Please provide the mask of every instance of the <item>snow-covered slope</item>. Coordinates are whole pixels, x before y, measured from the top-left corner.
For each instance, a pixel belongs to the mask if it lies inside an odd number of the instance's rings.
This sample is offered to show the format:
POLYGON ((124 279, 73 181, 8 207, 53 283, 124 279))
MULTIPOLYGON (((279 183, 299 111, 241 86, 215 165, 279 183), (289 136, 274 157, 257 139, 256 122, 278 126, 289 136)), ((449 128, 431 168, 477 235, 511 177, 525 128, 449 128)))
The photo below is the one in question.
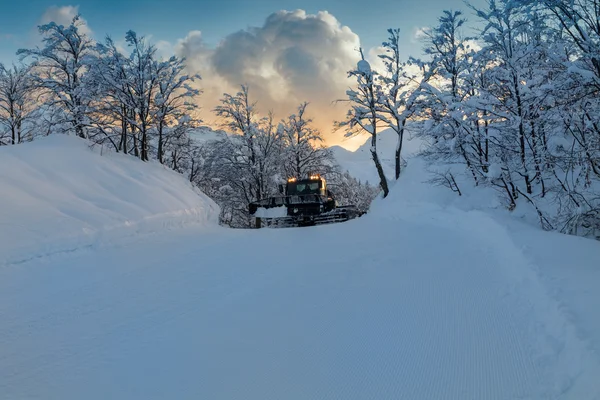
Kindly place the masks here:
POLYGON ((96 243, 99 236, 110 233, 121 235, 152 231, 176 225, 194 223, 211 224, 217 222, 218 208, 212 201, 191 186, 182 176, 155 163, 144 163, 123 155, 105 152, 102 156, 99 149, 90 150, 87 141, 70 136, 54 135, 34 142, 15 146, 0 147, 0 261, 16 261, 59 251, 65 251, 96 243))
MULTIPOLYGON (((474 210, 448 190, 423 184, 425 174, 417 162, 411 162, 387 199, 378 199, 367 216, 344 223, 308 228, 248 230, 212 229, 196 225, 160 234, 133 237, 127 244, 110 242, 106 245, 0 266, 0 392, 5 398, 84 399, 301 399, 555 399, 600 400, 600 327, 598 323, 600 267, 600 242, 548 233, 526 226, 496 207, 474 210)), ((63 226, 53 225, 59 234, 63 226)))
MULTIPOLYGON (((372 184, 377 184, 379 180, 370 152, 371 144, 371 140, 367 139, 356 151, 350 151, 340 146, 334 146, 330 147, 336 160, 343 170, 347 170, 352 176, 364 182, 367 181, 372 184)), ((378 153, 386 174, 391 180, 394 176, 395 160, 395 152, 397 145, 398 136, 392 129, 386 129, 379 133, 377 137, 377 143, 378 153)), ((405 134, 403 145, 402 157, 406 159, 414 155, 419 149, 421 144, 420 140, 411 138, 412 133, 409 127, 405 134)))
POLYGON ((195 142, 200 143, 204 143, 212 141, 217 141, 225 139, 227 136, 227 132, 220 130, 214 130, 209 127, 200 127, 189 134, 195 142))

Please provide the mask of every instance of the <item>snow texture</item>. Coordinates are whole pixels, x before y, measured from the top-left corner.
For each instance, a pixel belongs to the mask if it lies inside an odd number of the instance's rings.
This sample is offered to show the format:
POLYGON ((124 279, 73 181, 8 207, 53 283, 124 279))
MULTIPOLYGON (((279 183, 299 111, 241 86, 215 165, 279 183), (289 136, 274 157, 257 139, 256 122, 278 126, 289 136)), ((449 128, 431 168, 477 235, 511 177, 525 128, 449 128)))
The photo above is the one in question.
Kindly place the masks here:
MULTIPOLYGON (((357 399, 600 399, 600 327, 597 320, 600 243, 536 230, 490 208, 487 212, 454 206, 447 190, 423 184, 425 176, 420 164, 413 159, 386 200, 378 199, 368 215, 344 223, 305 228, 250 230, 226 229, 213 224, 188 226, 168 232, 110 240, 118 229, 108 232, 96 246, 0 266, 0 392, 4 398, 85 399, 357 399)), ((2 221, 35 223, 42 232, 74 232, 76 224, 64 224, 56 217, 57 209, 68 209, 72 198, 94 201, 101 195, 126 201, 146 199, 145 208, 165 207, 163 196, 143 197, 119 184, 99 192, 94 182, 67 185, 64 181, 106 166, 102 157, 92 157, 85 148, 76 148, 88 161, 80 165, 76 153, 56 163, 72 166, 61 175, 20 166, 21 187, 31 189, 26 178, 58 189, 40 211, 5 203, 2 221)), ((143 181, 161 169, 137 161, 124 170, 143 181)), ((36 159, 57 151, 49 142, 41 142, 36 159)), ((93 215, 114 215, 114 203, 93 215)), ((17 242, 2 243, 2 255, 17 242)), ((132 179, 125 187, 140 183, 132 179)))
POLYGON ((357 70, 362 73, 368 75, 372 74, 371 73, 371 67, 369 63, 365 60, 359 60, 357 64, 357 70))
POLYGON ((115 236, 147 233, 180 225, 217 223, 218 207, 202 193, 196 190, 182 176, 156 163, 141 163, 131 157, 102 150, 99 146, 91 150, 87 141, 70 136, 54 135, 28 144, 0 147, 0 257, 0 262, 15 262, 39 255, 70 250, 80 247, 93 245, 106 235, 115 241, 115 236))

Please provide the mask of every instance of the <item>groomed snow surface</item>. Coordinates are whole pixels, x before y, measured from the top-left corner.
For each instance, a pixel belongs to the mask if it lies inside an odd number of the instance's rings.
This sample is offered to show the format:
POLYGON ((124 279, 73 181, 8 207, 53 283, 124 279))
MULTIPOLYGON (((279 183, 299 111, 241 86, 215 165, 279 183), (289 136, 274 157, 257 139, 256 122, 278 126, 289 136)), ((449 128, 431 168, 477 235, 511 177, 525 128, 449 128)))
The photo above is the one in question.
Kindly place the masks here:
POLYGON ((600 242, 543 232, 497 212, 474 211, 454 205, 443 189, 427 187, 419 162, 412 162, 386 200, 377 200, 369 214, 345 223, 306 228, 235 230, 218 227, 214 203, 193 191, 184 179, 158 165, 140 163, 115 154, 101 156, 77 138, 57 137, 35 143, 0 149, 0 235, 0 398, 13 399, 485 399, 600 399, 600 290, 600 242))

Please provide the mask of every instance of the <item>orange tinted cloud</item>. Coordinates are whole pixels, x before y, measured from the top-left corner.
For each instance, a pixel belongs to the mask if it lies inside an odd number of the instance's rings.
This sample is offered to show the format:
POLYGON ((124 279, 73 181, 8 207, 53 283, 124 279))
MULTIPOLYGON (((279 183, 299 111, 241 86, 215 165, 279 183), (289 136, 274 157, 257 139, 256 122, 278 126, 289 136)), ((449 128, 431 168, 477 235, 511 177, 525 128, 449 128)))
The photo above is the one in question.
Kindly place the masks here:
POLYGON ((364 139, 345 139, 342 132, 333 133, 333 122, 344 118, 347 108, 345 103, 336 103, 336 100, 345 98, 346 89, 353 83, 347 77, 347 71, 355 66, 359 56, 359 37, 346 26, 342 26, 334 16, 327 12, 308 14, 302 10, 276 12, 270 15, 262 26, 238 31, 227 36, 214 48, 208 47, 203 41, 201 31, 192 31, 174 46, 175 54, 186 57, 189 70, 202 76, 201 86, 204 92, 199 100, 203 109, 202 116, 207 123, 217 126, 219 122, 211 111, 218 103, 224 92, 236 93, 242 83, 249 86, 251 97, 258 102, 257 108, 265 113, 271 109, 279 119, 296 111, 298 105, 307 100, 310 104, 307 112, 324 135, 328 144, 340 144, 349 148, 356 148, 364 139))

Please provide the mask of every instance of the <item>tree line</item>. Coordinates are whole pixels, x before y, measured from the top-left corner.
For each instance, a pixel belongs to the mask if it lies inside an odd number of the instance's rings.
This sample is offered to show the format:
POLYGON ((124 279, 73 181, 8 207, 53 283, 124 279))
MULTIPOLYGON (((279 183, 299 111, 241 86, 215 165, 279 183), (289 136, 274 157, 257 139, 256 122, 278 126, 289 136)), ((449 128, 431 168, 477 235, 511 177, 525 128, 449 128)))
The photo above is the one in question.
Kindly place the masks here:
POLYGON ((366 131, 372 138, 371 153, 380 178, 379 184, 384 196, 389 192, 387 177, 383 174, 376 147, 376 135, 382 127, 393 129, 398 135, 395 178, 400 177, 402 142, 407 122, 417 127, 417 135, 427 144, 421 155, 427 159, 435 176, 432 181, 445 186, 462 195, 457 174, 465 174, 474 186, 495 188, 507 207, 512 210, 522 203, 536 211, 541 227, 574 234, 600 236, 600 3, 594 0, 490 0, 484 9, 469 6, 483 28, 471 38, 464 35, 466 19, 460 11, 444 11, 437 25, 423 31, 424 57, 400 59, 399 29, 390 29, 381 57, 386 68, 376 72, 364 58, 348 74, 357 82, 348 92, 347 100, 351 105, 347 118, 337 126, 350 128, 349 134, 366 131))

